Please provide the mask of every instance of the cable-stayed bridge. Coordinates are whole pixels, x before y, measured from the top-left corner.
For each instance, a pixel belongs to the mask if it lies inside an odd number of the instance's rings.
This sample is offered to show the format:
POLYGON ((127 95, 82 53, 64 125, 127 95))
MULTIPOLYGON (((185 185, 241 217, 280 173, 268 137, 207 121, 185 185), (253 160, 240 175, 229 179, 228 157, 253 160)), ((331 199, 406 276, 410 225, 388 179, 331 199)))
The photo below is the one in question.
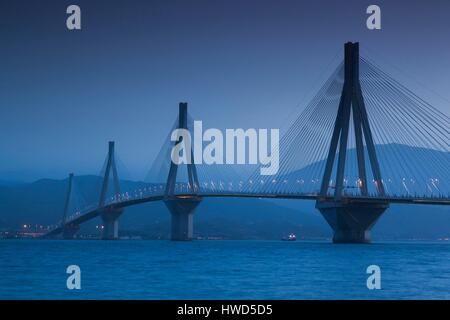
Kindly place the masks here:
MULTIPOLYGON (((305 109, 293 122, 281 139, 279 149, 280 156, 279 169, 275 175, 263 176, 258 168, 249 174, 237 173, 228 166, 222 165, 191 164, 178 165, 171 161, 172 143, 169 134, 149 173, 149 183, 135 190, 121 190, 114 143, 110 141, 97 203, 83 210, 70 211, 73 194, 73 174, 69 176, 66 200, 61 223, 44 236, 49 237, 61 235, 65 238, 73 238, 82 223, 99 216, 103 221, 103 239, 118 239, 118 219, 126 207, 153 201, 164 201, 172 216, 171 240, 190 240, 193 236, 193 213, 203 198, 217 197, 273 198, 314 200, 318 209, 334 230, 333 242, 365 243, 370 241, 370 229, 391 203, 442 205, 450 205, 450 118, 426 102, 382 70, 374 62, 359 56, 359 43, 346 43, 344 61, 339 65, 305 109)), ((193 122, 187 111, 187 103, 180 103, 178 116, 170 132, 177 128, 193 131, 193 122)), ((175 143, 182 143, 181 138, 175 143)))

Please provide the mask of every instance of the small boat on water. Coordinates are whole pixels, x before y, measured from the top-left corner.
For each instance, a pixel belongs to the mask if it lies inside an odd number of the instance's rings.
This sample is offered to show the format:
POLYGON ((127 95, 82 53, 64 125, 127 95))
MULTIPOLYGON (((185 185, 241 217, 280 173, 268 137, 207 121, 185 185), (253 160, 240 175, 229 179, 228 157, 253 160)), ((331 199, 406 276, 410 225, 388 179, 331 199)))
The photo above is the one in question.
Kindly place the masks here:
POLYGON ((287 236, 289 237, 284 237, 283 236, 282 241, 296 241, 296 235, 293 233, 291 233, 287 236))

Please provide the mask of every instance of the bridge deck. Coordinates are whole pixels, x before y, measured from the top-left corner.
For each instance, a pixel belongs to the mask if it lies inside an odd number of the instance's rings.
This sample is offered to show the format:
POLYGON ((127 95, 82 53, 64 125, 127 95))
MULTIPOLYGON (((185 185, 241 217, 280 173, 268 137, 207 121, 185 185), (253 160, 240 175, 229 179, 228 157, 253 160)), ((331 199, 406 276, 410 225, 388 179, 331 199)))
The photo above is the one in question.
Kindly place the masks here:
MULTIPOLYGON (((173 197, 182 198, 197 196, 203 198, 248 198, 271 199, 288 199, 307 200, 332 201, 334 197, 321 197, 316 194, 277 194, 225 193, 199 193, 198 195, 188 194, 178 194, 173 197)), ((129 199, 118 202, 108 204, 103 207, 94 209, 90 211, 86 212, 67 222, 66 225, 78 225, 97 217, 102 211, 123 208, 148 202, 161 201, 166 197, 162 195, 154 195, 145 197, 129 199)), ((435 205, 450 205, 450 199, 404 198, 401 197, 395 198, 361 197, 342 197, 342 202, 352 203, 365 202, 386 202, 396 204, 412 204, 435 205)), ((54 236, 62 232, 64 227, 60 226, 46 233, 44 237, 54 236)))

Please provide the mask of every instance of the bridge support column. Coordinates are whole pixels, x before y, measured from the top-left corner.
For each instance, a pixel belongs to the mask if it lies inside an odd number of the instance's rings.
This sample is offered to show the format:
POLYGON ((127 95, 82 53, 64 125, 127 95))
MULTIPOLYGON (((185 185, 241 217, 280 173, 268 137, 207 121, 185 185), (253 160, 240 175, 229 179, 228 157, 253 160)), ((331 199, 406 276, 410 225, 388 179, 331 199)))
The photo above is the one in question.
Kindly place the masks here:
POLYGON ((193 216, 194 212, 198 205, 201 201, 201 198, 196 196, 190 196, 181 198, 173 197, 165 199, 164 202, 171 214, 171 241, 188 241, 193 239, 193 216))
POLYGON ((379 218, 390 205, 386 202, 360 202, 350 203, 331 201, 324 201, 322 202, 317 202, 316 207, 321 213, 332 228, 334 232, 333 239, 333 243, 371 243, 371 238, 370 231, 379 218))
POLYGON ((68 224, 63 227, 62 236, 63 239, 68 240, 74 239, 76 234, 79 230, 80 229, 79 225, 75 224, 68 224))
POLYGON ((374 183, 371 187, 375 189, 377 199, 385 199, 385 192, 370 126, 359 77, 359 44, 348 42, 345 46, 345 64, 344 82, 335 122, 333 133, 330 144, 320 191, 320 199, 316 201, 316 206, 330 225, 334 231, 333 243, 370 243, 370 230, 378 219, 389 206, 388 202, 381 200, 362 200, 370 197, 365 156, 366 150, 368 155, 374 183), (353 117, 353 121, 358 169, 358 183, 359 194, 350 194, 350 196, 364 198, 359 200, 349 200, 346 189, 345 172, 351 117, 353 117), (328 191, 332 186, 331 181, 335 159, 337 157, 336 176, 333 195, 330 199, 328 191))
POLYGON ((119 237, 118 230, 119 232, 119 225, 118 220, 123 211, 124 210, 117 210, 112 209, 114 210, 103 211, 101 214, 102 222, 103 220, 102 240, 117 240, 119 237))

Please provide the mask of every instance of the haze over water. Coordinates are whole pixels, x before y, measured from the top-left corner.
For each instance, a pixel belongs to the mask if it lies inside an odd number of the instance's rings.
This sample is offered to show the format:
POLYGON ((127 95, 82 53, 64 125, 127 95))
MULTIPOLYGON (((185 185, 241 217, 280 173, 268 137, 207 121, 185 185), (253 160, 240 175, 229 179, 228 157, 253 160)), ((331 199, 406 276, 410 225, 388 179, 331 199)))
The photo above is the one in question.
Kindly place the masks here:
POLYGON ((326 242, 238 241, 203 241, 181 242, 157 241, 52 241, 2 240, 0 244, 0 299, 238 299, 450 299, 450 242, 385 242, 366 245, 337 245, 326 242), (381 266, 381 290, 368 290, 366 286, 366 267, 373 264, 381 266), (81 267, 81 290, 67 290, 66 285, 66 267, 73 264, 81 267))

